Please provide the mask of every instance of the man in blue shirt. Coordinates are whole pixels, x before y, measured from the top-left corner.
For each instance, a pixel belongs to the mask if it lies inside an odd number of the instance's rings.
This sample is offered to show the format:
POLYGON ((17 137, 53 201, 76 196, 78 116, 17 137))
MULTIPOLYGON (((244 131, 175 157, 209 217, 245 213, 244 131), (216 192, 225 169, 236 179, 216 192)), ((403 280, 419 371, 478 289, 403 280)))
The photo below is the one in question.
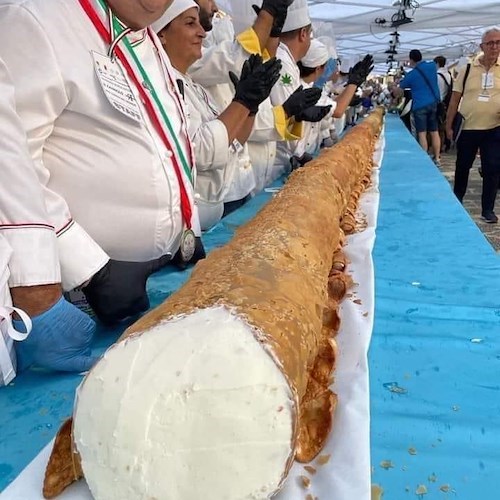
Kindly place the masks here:
POLYGON ((418 139, 422 148, 427 152, 428 148, 427 133, 430 133, 435 164, 440 165, 440 155, 441 143, 438 128, 437 106, 440 101, 440 95, 437 77, 437 68, 435 63, 422 61, 422 53, 418 50, 414 49, 409 52, 410 65, 413 69, 399 82, 399 86, 403 89, 411 89, 413 102, 412 111, 415 121, 415 126, 418 133, 418 139))

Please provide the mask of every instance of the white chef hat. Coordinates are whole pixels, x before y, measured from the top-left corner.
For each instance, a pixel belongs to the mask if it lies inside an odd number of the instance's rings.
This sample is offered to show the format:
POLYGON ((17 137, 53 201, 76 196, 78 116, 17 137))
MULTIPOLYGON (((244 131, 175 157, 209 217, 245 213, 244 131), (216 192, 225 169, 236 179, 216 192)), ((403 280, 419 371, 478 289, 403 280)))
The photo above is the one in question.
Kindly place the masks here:
POLYGON ((329 53, 327 47, 322 43, 315 39, 313 39, 309 49, 305 56, 302 58, 301 62, 305 67, 310 68, 316 68, 323 65, 328 61, 329 57, 329 53))
POLYGON ((329 56, 334 59, 338 59, 338 56, 336 46, 336 42, 334 38, 324 35, 326 36, 319 36, 314 38, 324 44, 327 48, 329 53, 329 56))
POLYGON ((157 33, 161 31, 164 27, 168 25, 171 21, 184 12, 189 9, 195 7, 199 10, 199 6, 197 4, 194 0, 174 0, 164 13, 158 20, 151 24, 151 28, 157 33))
POLYGON ((307 2, 307 0, 294 0, 292 4, 288 8, 286 20, 282 30, 283 34, 301 28, 305 27, 311 24, 307 2))

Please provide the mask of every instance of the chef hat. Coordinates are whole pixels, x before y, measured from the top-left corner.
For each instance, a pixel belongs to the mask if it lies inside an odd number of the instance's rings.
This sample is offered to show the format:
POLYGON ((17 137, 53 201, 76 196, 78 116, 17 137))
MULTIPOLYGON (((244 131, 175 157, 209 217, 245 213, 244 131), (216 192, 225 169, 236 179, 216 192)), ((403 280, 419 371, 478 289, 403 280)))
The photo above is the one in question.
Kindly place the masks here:
POLYGON ((171 21, 184 12, 189 9, 195 7, 199 10, 197 3, 193 0, 174 0, 164 13, 158 20, 151 24, 151 28, 157 33, 161 31, 164 27, 168 25, 171 21))
POLYGON ((334 38, 324 35, 326 36, 320 36, 316 37, 317 40, 324 44, 327 48, 329 53, 329 57, 333 58, 334 59, 338 59, 338 56, 336 46, 336 42, 334 38))
POLYGON ((307 0, 294 0, 292 4, 288 8, 286 20, 282 30, 283 34, 301 28, 305 27, 311 24, 307 2, 307 0))
POLYGON ((315 39, 313 39, 310 46, 309 50, 301 61, 302 65, 308 68, 316 68, 326 63, 329 58, 328 48, 322 43, 315 39))
MULTIPOLYGON (((250 27, 254 24, 256 18, 256 14, 252 7, 253 4, 261 6, 262 1, 248 0, 225 0, 224 4, 226 13, 231 16, 234 28, 234 31, 237 35, 250 27)), ((220 6, 219 2, 216 3, 220 6)))

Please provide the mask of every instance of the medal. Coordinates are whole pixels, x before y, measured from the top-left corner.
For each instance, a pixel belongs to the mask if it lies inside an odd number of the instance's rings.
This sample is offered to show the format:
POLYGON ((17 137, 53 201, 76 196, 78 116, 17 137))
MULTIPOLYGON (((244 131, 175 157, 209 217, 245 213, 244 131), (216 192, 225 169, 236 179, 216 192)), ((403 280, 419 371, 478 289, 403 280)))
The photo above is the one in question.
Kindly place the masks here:
POLYGON ((180 246, 180 251, 181 257, 183 262, 189 262, 193 257, 195 252, 196 242, 196 238, 194 232, 190 229, 185 229, 182 235, 180 246))

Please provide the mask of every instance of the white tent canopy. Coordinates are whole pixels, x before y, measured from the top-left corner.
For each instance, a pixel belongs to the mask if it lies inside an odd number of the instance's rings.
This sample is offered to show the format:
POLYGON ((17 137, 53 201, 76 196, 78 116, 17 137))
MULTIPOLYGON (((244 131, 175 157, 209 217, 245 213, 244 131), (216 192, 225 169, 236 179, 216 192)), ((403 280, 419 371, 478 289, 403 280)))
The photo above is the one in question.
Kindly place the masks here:
POLYGON ((500 23, 500 2, 496 0, 429 0, 411 1, 419 7, 405 10, 406 17, 413 18, 413 22, 395 27, 391 20, 397 18, 397 12, 402 9, 401 1, 385 0, 308 0, 316 36, 327 35, 336 39, 338 52, 341 57, 354 57, 369 53, 374 54, 376 62, 383 63, 387 60, 391 33, 398 31, 400 44, 394 57, 397 62, 407 60, 409 51, 413 49, 420 49, 426 59, 441 55, 453 60, 476 52, 483 32, 488 28, 500 23))

